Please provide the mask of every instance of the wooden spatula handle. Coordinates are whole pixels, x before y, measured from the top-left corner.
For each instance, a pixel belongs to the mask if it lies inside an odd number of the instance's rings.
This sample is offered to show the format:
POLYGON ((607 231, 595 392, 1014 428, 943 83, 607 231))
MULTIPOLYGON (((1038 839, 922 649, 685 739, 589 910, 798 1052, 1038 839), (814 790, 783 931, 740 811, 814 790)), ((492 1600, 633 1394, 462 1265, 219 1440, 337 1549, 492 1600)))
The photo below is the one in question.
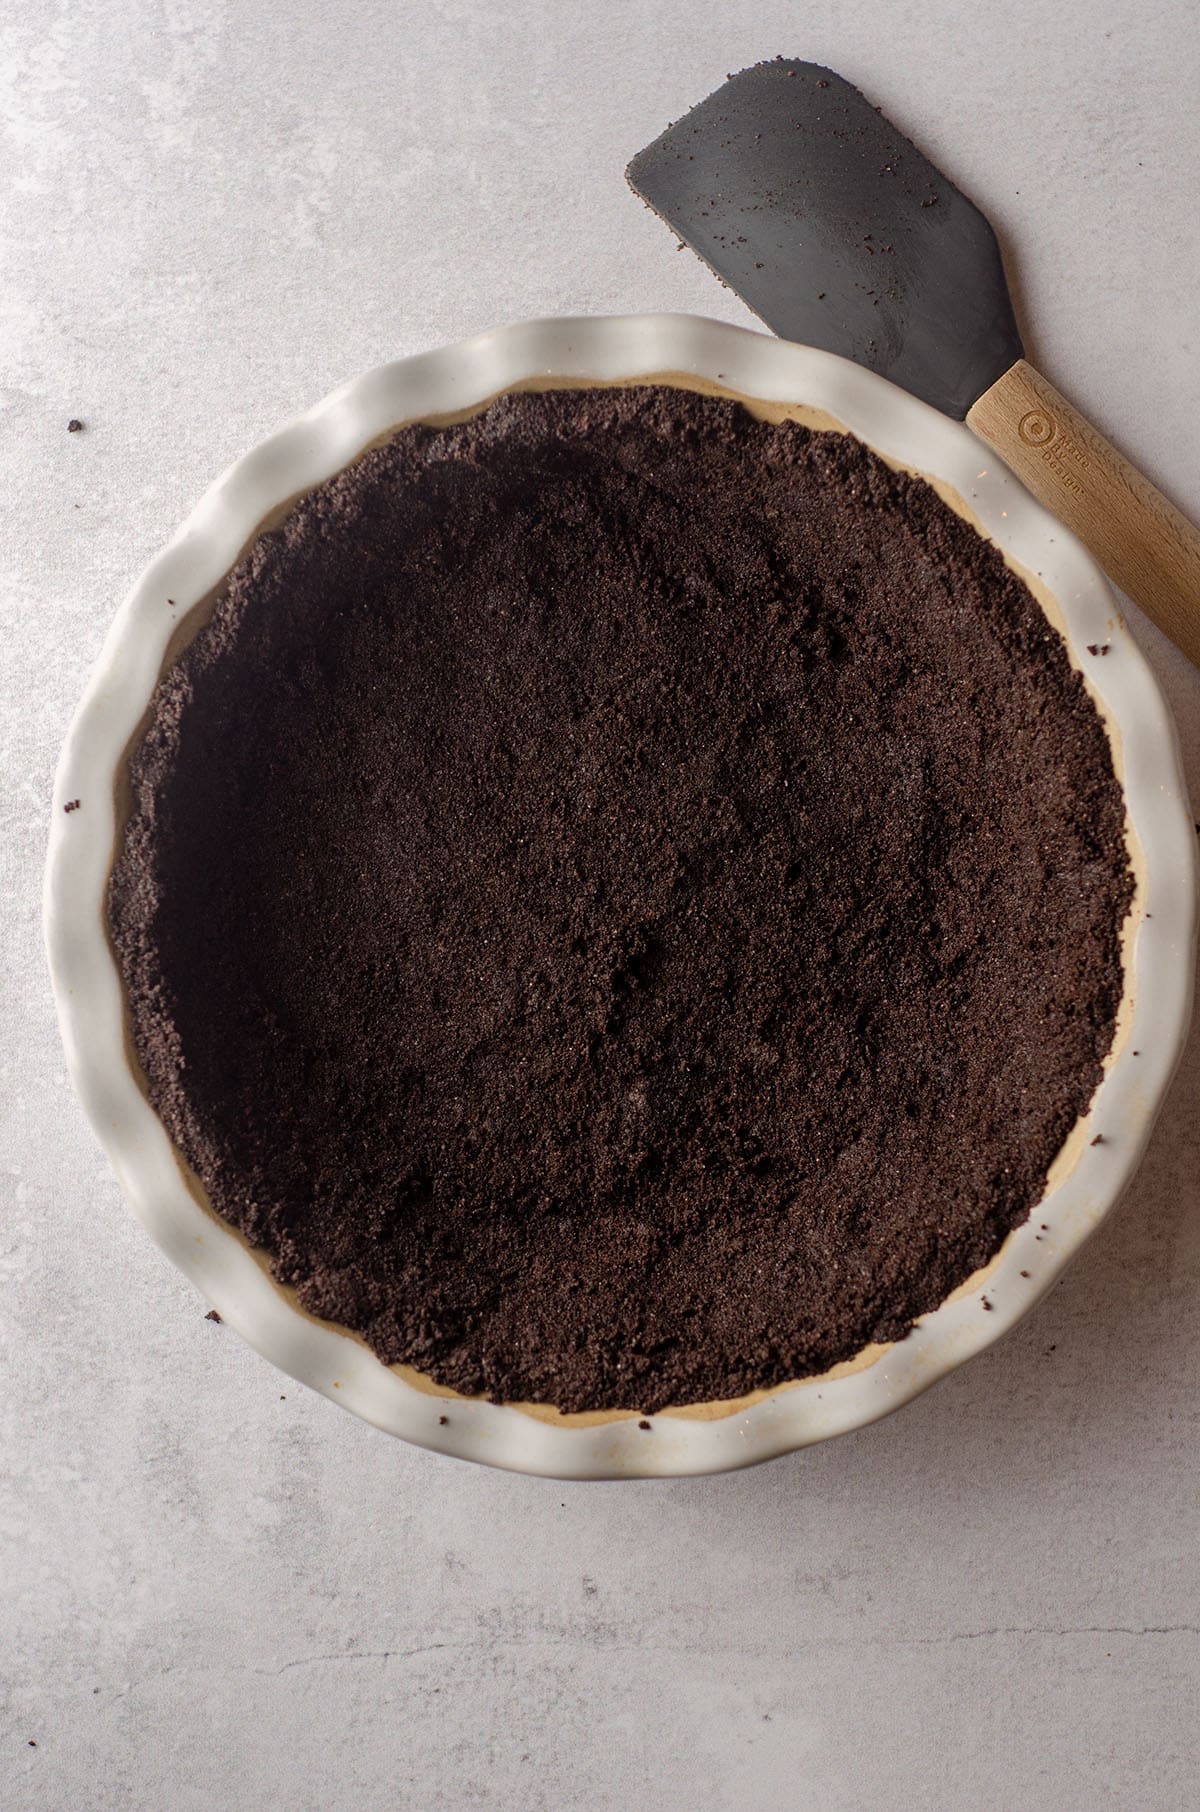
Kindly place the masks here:
POLYGON ((978 399, 967 415, 968 425, 1004 458, 1029 489, 1083 541, 1116 582, 1191 660, 1200 666, 1200 532, 1039 373, 1020 359, 978 399))

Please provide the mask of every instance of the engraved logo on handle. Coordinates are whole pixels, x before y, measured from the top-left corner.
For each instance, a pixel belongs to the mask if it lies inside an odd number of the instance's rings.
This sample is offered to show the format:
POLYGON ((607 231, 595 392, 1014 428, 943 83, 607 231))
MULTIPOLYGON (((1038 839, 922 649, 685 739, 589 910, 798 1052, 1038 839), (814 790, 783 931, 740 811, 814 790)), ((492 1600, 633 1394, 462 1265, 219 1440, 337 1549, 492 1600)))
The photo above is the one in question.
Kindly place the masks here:
POLYGON ((1061 431, 1056 417, 1049 409, 1039 407, 1025 412, 1018 420, 1017 433, 1022 443, 1040 453, 1063 487, 1079 500, 1085 495, 1082 479, 1091 466, 1088 456, 1068 434, 1061 431))
POLYGON ((1032 447, 1045 447, 1054 439, 1057 432, 1057 425, 1053 417, 1047 410, 1035 409, 1026 412, 1018 421, 1018 434, 1023 442, 1032 447))

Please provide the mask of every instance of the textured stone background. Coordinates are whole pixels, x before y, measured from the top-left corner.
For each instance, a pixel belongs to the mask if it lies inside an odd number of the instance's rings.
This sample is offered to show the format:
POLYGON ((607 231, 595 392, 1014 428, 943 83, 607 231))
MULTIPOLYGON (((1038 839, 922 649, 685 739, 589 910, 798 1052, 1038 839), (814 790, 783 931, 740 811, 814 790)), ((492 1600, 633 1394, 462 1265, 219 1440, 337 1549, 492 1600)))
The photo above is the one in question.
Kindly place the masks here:
MULTIPOLYGON (((980 200, 1011 241, 1029 343, 1047 372, 1200 517, 1200 245, 1195 224, 1200 41, 1191 0, 996 0, 984 10, 945 0, 398 3, 381 0, 16 0, 2 9, 0 375, 0 870, 3 888, 0 1077, 0 1806, 49 1812, 125 1809, 662 1808, 664 1812, 849 1812, 893 1803, 943 1811, 1195 1807, 1200 1646, 1197 1455, 1200 1432, 1200 1050, 1193 1048, 1127 1205, 1017 1334, 883 1426, 747 1475, 662 1486, 566 1487, 466 1468, 390 1442, 282 1378, 220 1327, 134 1224, 73 1100, 60 1054, 39 944, 39 887, 52 768, 65 723, 118 598, 214 474, 277 423, 373 362, 532 313, 680 308, 741 320, 744 312, 625 192, 624 159, 732 68, 779 50, 828 60, 858 81, 980 200)), ((1148 628, 1143 642, 1171 694, 1200 796, 1200 679, 1148 628)))

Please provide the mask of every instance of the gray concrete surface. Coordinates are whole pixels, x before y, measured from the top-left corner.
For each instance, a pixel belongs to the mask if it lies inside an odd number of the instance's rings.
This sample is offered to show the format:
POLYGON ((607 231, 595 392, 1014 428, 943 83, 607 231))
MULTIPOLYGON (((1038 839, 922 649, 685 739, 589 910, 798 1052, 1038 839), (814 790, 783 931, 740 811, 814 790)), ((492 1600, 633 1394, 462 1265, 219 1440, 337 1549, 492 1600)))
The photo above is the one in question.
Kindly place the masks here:
MULTIPOLYGON (((1200 1426, 1200 1049, 1194 1042, 1136 1187, 1057 1291, 1012 1338, 884 1425, 747 1475, 663 1486, 567 1487, 476 1471, 391 1443, 278 1375, 218 1326, 129 1218, 66 1083, 39 946, 39 890, 51 773, 64 726, 118 598, 214 474, 280 420, 371 363, 529 313, 681 308, 742 320, 743 312, 625 192, 624 159, 728 71, 776 50, 826 59, 860 82, 979 198, 1010 240, 1031 348, 1048 373, 1191 511, 1200 516, 1200 243, 1196 223, 1200 41, 1190 0, 999 0, 985 10, 942 0, 860 0, 852 7, 745 0, 384 4, 382 0, 13 0, 0 10, 0 446, 0 943, 0 1805, 15 1812, 312 1808, 848 1812, 876 1808, 1181 1811, 1199 1804, 1196 1722, 1200 1653, 1197 1461, 1200 1426)), ((1143 641, 1177 708, 1195 794, 1200 796, 1200 679, 1148 628, 1143 641)))

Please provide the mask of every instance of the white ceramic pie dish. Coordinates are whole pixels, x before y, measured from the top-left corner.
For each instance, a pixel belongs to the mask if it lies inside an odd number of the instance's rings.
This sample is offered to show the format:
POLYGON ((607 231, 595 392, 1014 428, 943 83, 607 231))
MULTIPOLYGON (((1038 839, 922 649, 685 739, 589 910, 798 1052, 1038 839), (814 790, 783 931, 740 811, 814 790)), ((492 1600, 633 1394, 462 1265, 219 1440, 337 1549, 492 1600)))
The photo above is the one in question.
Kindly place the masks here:
POLYGON ((348 384, 236 463, 212 487, 120 607, 66 740, 56 779, 45 892, 45 925, 51 972, 70 1074, 138 1219, 230 1325, 276 1365, 383 1429, 435 1450, 512 1469, 560 1477, 665 1476, 723 1471, 765 1459, 874 1421, 992 1342, 1036 1302, 1119 1197, 1137 1165, 1185 1040, 1191 1000, 1196 916, 1196 846, 1170 714, 1098 568, 969 431, 872 374, 828 354, 695 317, 651 316, 531 321, 382 367, 348 384), (104 895, 115 844, 118 780, 180 621, 217 586, 267 515, 350 462, 368 444, 403 422, 468 410, 518 383, 641 380, 665 375, 832 417, 888 458, 947 486, 1011 560, 1035 578, 1109 724, 1120 765, 1140 887, 1126 944, 1127 980, 1124 1022, 1102 1085, 1038 1211, 1009 1237, 994 1264, 877 1357, 743 1402, 696 1411, 579 1419, 439 1394, 377 1359, 361 1341, 299 1311, 241 1239, 205 1208, 189 1184, 128 1056, 121 984, 105 930, 104 895))

